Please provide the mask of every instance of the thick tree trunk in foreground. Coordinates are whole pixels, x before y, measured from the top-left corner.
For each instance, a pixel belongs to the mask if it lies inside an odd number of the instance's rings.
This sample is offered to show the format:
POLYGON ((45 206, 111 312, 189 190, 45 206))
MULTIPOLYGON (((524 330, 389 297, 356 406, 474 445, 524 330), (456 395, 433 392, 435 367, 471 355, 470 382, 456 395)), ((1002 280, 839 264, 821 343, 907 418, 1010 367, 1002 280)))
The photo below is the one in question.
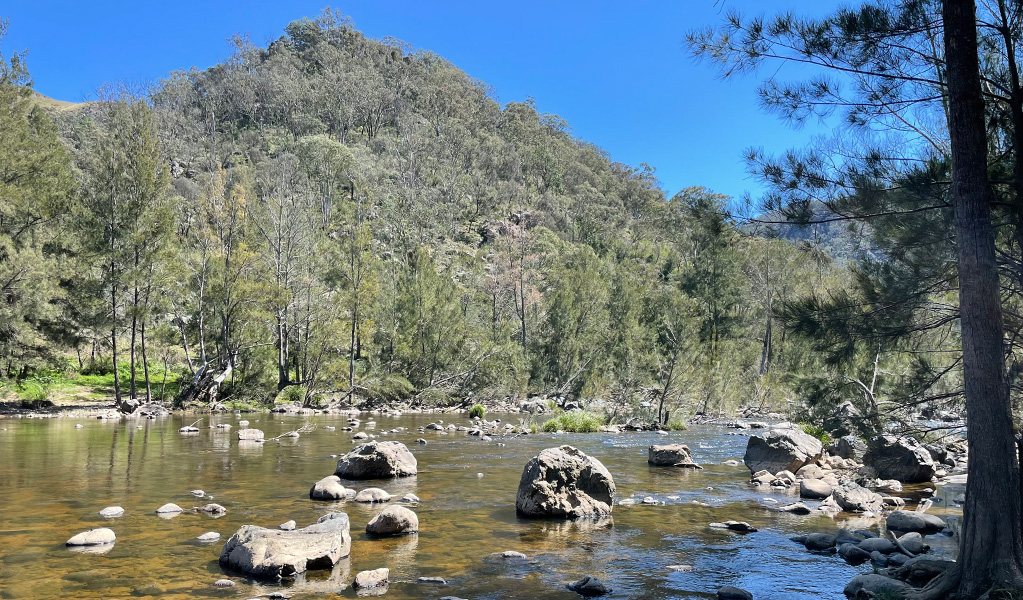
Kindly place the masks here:
POLYGON ((965 397, 968 422, 969 474, 957 569, 933 582, 926 592, 974 600, 994 588, 1014 587, 1023 582, 1023 544, 1021 538, 1019 475, 1003 351, 1003 327, 991 210, 994 195, 987 173, 987 145, 978 54, 975 0, 945 0, 943 5, 945 53, 947 69, 954 208, 957 246, 965 397))

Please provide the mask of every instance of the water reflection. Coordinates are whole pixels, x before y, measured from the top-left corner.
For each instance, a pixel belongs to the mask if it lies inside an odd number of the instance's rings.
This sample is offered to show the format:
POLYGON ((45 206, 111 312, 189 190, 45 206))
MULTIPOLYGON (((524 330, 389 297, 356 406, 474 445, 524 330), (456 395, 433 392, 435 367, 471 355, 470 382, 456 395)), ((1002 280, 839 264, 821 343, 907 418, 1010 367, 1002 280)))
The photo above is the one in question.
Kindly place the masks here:
MULTIPOLYGON (((283 587, 298 600, 320 593, 353 598, 352 574, 387 566, 392 575, 386 597, 399 600, 450 595, 469 598, 574 598, 564 585, 590 573, 614 588, 611 598, 709 598, 720 584, 748 588, 760 600, 840 599, 843 583, 870 565, 854 569, 835 557, 806 553, 788 539, 792 534, 876 527, 877 522, 857 517, 797 516, 772 510, 795 499, 791 493, 748 486, 748 470, 727 461, 741 460, 747 439, 711 425, 665 436, 646 434, 497 437, 489 443, 461 432, 417 432, 438 415, 366 416, 357 431, 373 420, 377 430, 408 445, 419 461, 419 477, 377 482, 341 482, 351 488, 381 487, 396 498, 412 492, 421 502, 409 505, 420 517, 420 535, 371 541, 363 535, 365 525, 384 505, 311 501, 307 494, 312 483, 335 471, 336 457, 354 447, 346 416, 317 416, 315 430, 268 444, 236 440, 239 422, 246 420, 272 438, 313 421, 303 416, 225 415, 208 420, 195 435, 181 435, 176 430, 196 417, 117 422, 86 420, 80 430, 72 419, 7 420, 0 438, 0 481, 4 482, 4 520, 0 528, 0 590, 4 598, 58 599, 157 596, 174 600, 198 597, 250 599, 283 589, 226 573, 238 586, 221 590, 210 585, 225 575, 217 561, 222 543, 244 523, 274 528, 290 519, 307 526, 327 511, 345 511, 352 522, 352 554, 331 571, 308 573, 283 587), (542 448, 569 443, 600 459, 615 477, 619 499, 634 498, 635 506, 615 506, 613 520, 567 522, 518 519, 513 506, 522 466, 542 448), (101 555, 65 551, 63 541, 101 520, 97 511, 112 505, 123 506, 125 516, 103 523, 114 530, 119 540, 101 555), (703 471, 648 467, 645 454, 650 443, 688 443, 703 471), (197 503, 190 490, 200 488, 229 510, 220 520, 193 512, 156 515, 155 508, 171 501, 187 509, 197 503), (761 530, 750 536, 712 529, 707 524, 731 519, 747 521, 761 530), (209 530, 222 534, 219 543, 201 544, 194 539, 209 530), (420 576, 447 578, 445 588, 415 583, 420 576), (526 559, 493 558, 491 552, 520 551, 526 559), (232 430, 205 427, 209 424, 234 424, 232 430), (649 495, 657 505, 640 504, 649 495), (428 445, 413 443, 422 436, 428 445)), ((933 513, 956 514, 953 499, 962 489, 939 489, 933 513)), ((949 538, 931 537, 927 543, 941 551, 952 546, 949 538)), ((444 415, 445 424, 469 424, 465 417, 444 415)), ((904 495, 923 497, 922 490, 909 489, 904 495)), ((517 422, 521 415, 500 416, 506 422, 517 422)))

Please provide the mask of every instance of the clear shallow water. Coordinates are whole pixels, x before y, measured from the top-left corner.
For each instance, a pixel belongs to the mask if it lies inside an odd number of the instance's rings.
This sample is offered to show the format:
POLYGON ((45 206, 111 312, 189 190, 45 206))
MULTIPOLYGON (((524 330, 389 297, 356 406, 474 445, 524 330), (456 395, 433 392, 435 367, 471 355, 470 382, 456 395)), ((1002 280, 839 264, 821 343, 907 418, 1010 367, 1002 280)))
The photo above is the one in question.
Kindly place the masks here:
MULTIPOLYGON (((749 589, 760 600, 838 599, 847 581, 870 566, 850 567, 836 557, 811 554, 787 539, 793 534, 867 525, 856 521, 836 522, 822 515, 796 516, 772 511, 762 498, 773 497, 781 504, 797 500, 795 494, 769 494, 748 484, 748 469, 723 463, 741 459, 747 440, 715 425, 664 436, 648 433, 536 435, 484 441, 461 434, 417 433, 415 428, 438 419, 467 425, 467 417, 447 415, 362 416, 378 423, 371 433, 404 426, 410 431, 378 438, 404 441, 420 461, 418 478, 350 484, 357 489, 376 486, 398 496, 411 492, 419 496, 420 535, 372 541, 363 534, 365 524, 381 507, 347 502, 317 502, 307 498, 311 483, 334 472, 335 458, 355 446, 343 416, 224 415, 204 419, 199 434, 181 435, 176 430, 196 417, 114 421, 60 419, 0 419, 0 598, 250 598, 282 590, 294 599, 356 597, 349 584, 357 571, 388 566, 391 582, 386 598, 581 598, 564 587, 585 574, 596 575, 615 590, 610 598, 713 598, 721 584, 749 589), (284 586, 265 585, 222 570, 216 562, 223 543, 244 523, 272 527, 293 518, 301 528, 331 509, 347 511, 352 521, 352 553, 331 572, 315 572, 284 586), (517 519, 513 506, 522 466, 543 448, 570 443, 601 460, 614 476, 619 498, 652 496, 665 504, 614 507, 613 525, 517 519), (645 461, 648 444, 687 443, 704 471, 649 467, 645 461), (66 550, 64 542, 78 532, 103 525, 114 529, 118 542, 104 555, 66 550), (271 438, 313 420, 318 429, 298 438, 240 448, 236 423, 244 418, 271 438), (192 498, 192 489, 203 489, 229 511, 219 519, 187 510, 210 501, 192 498), (707 527, 710 521, 746 520, 761 530, 749 536, 707 527), (187 512, 168 520, 157 516, 154 510, 168 501, 181 505, 187 512), (495 560, 486 555, 512 549, 530 556, 526 563, 495 560), (125 516, 107 521, 97 513, 110 504, 124 507, 125 516), (208 531, 220 532, 222 540, 209 546, 194 539, 208 531), (227 576, 239 585, 225 590, 211 588, 212 581, 227 576), (420 576, 445 577, 448 586, 417 584, 420 576), (220 422, 235 425, 229 432, 205 427, 220 422), (692 572, 671 572, 668 565, 692 565, 692 572), (430 441, 424 446, 413 443, 420 436, 430 441)), ((489 415, 517 424, 520 415, 489 415)))

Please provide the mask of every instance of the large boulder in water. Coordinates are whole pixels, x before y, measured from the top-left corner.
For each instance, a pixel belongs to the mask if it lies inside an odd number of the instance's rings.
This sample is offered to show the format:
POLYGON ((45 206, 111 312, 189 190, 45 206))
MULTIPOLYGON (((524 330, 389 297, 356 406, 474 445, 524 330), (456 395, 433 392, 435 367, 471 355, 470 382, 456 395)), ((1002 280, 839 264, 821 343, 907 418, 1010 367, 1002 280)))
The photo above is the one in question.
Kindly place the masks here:
POLYGON ((813 463, 820 459, 824 449, 819 440, 798 429, 775 429, 770 431, 763 437, 754 436, 750 437, 744 457, 744 462, 753 474, 764 469, 773 474, 783 471, 795 472, 805 465, 813 463))
POLYGON ((327 513, 314 524, 304 528, 290 531, 271 529, 250 525, 243 526, 230 538, 223 548, 219 560, 221 567, 234 569, 259 578, 279 579, 302 573, 308 570, 329 569, 350 553, 351 543, 349 518, 346 513, 327 513))
POLYGON ((846 586, 843 591, 846 597, 851 599, 864 597, 869 598, 884 595, 895 598, 900 598, 913 589, 910 585, 898 580, 889 578, 879 574, 871 573, 860 575, 852 579, 846 586))
POLYGON ((701 467, 693 461, 689 448, 685 445, 679 444, 671 444, 667 445, 651 445, 648 449, 648 464, 655 466, 670 466, 700 469, 701 467))
POLYGON ((894 479, 902 482, 913 483, 930 481, 935 472, 935 466, 929 451, 913 439, 908 437, 878 436, 871 440, 867 451, 863 458, 863 462, 874 470, 879 479, 894 479))
POLYGON ((841 509, 852 512, 865 512, 880 513, 884 506, 884 500, 880 495, 852 481, 844 481, 834 490, 833 497, 841 509))
POLYGON ((603 516, 611 514, 616 487, 610 474, 600 461, 571 446, 565 445, 558 448, 544 449, 525 466, 519 484, 516 501, 516 510, 519 515, 530 517, 551 517, 570 518, 603 516))
POLYGON ((858 437, 852 435, 848 435, 840 438, 830 446, 829 452, 834 455, 849 460, 862 461, 864 455, 867 451, 867 446, 865 442, 858 437))
POLYGON ((378 479, 386 479, 400 477, 413 476, 417 474, 417 460, 405 445, 396 441, 384 441, 382 442, 371 442, 359 445, 339 460, 335 475, 343 479, 355 480, 378 479))
POLYGON ((940 517, 922 512, 898 510, 889 514, 886 521, 886 525, 889 530, 905 532, 918 532, 924 534, 932 534, 940 532, 946 527, 945 523, 940 517))

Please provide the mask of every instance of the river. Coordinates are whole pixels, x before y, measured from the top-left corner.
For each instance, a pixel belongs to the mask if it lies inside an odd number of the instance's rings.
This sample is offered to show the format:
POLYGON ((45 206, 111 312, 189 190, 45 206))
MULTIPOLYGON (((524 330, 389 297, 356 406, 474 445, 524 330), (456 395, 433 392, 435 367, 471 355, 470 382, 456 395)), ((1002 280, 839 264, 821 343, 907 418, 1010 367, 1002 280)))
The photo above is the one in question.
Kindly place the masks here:
MULTIPOLYGON (((412 491, 422 502, 412 506, 420 518, 418 536, 378 540, 365 537, 363 528, 380 506, 312 501, 307 492, 315 481, 334 472, 336 457, 355 446, 343 415, 304 417, 264 414, 206 416, 198 434, 182 435, 176 429, 198 418, 176 416, 153 420, 0 419, 0 598, 252 598, 282 592, 292 598, 357 597, 350 584, 355 572, 388 566, 391 582, 386 599, 459 597, 473 599, 581 598, 564 585, 590 573, 614 589, 609 598, 713 598, 718 587, 729 584, 751 591, 758 600, 840 599, 843 586, 856 574, 872 571, 870 564, 853 568, 835 556, 813 554, 787 539, 790 535, 865 525, 857 520, 838 522, 820 514, 797 516, 772 510, 771 497, 783 505, 796 500, 795 494, 751 487, 742 459, 747 438, 715 424, 669 434, 543 434, 483 440, 460 433, 416 432, 417 427, 439 419, 460 425, 470 423, 465 415, 362 415, 364 431, 406 443, 419 460, 419 477, 353 484, 349 487, 382 487, 398 497, 412 491), (331 509, 347 511, 352 521, 352 553, 331 572, 312 573, 285 586, 267 585, 222 570, 217 561, 222 544, 244 523, 272 527, 293 518, 301 528, 331 509), (518 519, 513 506, 523 465, 543 448, 570 443, 602 461, 615 478, 619 498, 652 496, 659 505, 615 506, 612 526, 518 519), (648 444, 687 443, 704 471, 648 467, 645 457, 648 444), (103 555, 66 550, 63 542, 80 531, 105 526, 115 530, 117 543, 103 555), (251 447, 239 447, 236 432, 242 418, 272 437, 313 421, 316 431, 251 447), (212 500, 193 498, 192 489, 202 489, 229 512, 220 519, 187 510, 212 500), (731 519, 748 521, 760 530, 747 535, 707 527, 709 523, 731 519), (530 560, 518 563, 488 558, 488 554, 507 550, 524 552, 530 560), (181 505, 187 512, 167 520, 154 511, 168 501, 181 505), (111 504, 124 507, 125 516, 106 521, 97 512, 111 504), (221 533, 221 541, 208 546, 194 539, 209 530, 221 533), (238 583, 231 589, 214 589, 211 584, 224 576, 238 583), (446 578, 446 587, 415 582, 422 576, 446 578), (231 431, 207 428, 216 422, 233 424, 231 431), (668 569, 673 565, 690 565, 691 573, 668 569), (398 426, 408 428, 404 433, 381 435, 398 426)), ((940 490, 935 512, 942 512, 958 490, 940 490)), ((952 544, 940 536, 927 539, 941 551, 952 544)), ((522 415, 487 415, 517 424, 522 415)))

